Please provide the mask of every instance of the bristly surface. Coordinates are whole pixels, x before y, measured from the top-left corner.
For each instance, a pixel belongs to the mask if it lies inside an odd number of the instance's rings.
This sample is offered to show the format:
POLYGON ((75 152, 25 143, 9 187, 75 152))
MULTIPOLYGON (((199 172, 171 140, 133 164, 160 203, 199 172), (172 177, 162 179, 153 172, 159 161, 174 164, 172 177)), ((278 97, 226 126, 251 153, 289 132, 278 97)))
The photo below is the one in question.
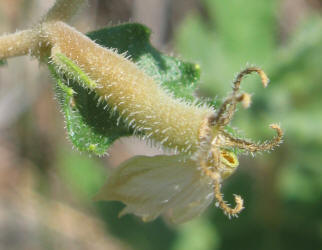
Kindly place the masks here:
MULTIPOLYGON (((65 117, 67 131, 70 139, 73 144, 78 150, 93 153, 99 155, 103 155, 112 143, 117 139, 123 136, 128 136, 135 133, 141 137, 148 139, 149 133, 141 133, 125 123, 120 114, 107 104, 104 98, 99 98, 91 91, 79 85, 79 80, 54 71, 53 75, 61 84, 56 84, 55 91, 65 117), (72 96, 68 95, 69 87, 73 90, 72 96), (68 88, 63 88, 62 84, 68 88)), ((178 59, 165 55, 153 48, 149 41, 151 31, 146 27, 140 24, 132 23, 134 24, 124 24, 91 32, 87 35, 98 44, 104 47, 117 49, 118 53, 126 53, 130 60, 134 62, 146 73, 150 76, 164 89, 171 95, 184 101, 190 103, 198 101, 194 94, 200 75, 200 70, 198 65, 184 62, 178 59)))

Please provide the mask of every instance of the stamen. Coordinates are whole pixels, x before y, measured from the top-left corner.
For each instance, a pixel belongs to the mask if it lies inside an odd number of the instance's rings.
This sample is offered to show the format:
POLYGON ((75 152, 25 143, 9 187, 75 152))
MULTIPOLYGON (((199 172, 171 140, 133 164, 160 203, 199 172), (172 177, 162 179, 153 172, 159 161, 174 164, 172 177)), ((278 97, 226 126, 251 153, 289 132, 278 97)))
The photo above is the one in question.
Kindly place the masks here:
POLYGON ((269 80, 267 76, 264 71, 257 67, 249 67, 244 70, 238 74, 233 84, 233 93, 228 97, 226 99, 220 107, 218 111, 215 116, 214 120, 212 124, 213 125, 225 126, 226 125, 231 121, 234 114, 236 110, 236 104, 241 101, 244 107, 244 108, 248 108, 250 106, 251 100, 250 95, 246 93, 239 95, 238 94, 240 89, 240 85, 242 80, 245 76, 254 72, 256 72, 261 78, 262 83, 264 87, 267 87, 269 80))
POLYGON ((282 142, 283 132, 279 125, 275 124, 271 124, 270 127, 276 131, 277 135, 271 140, 270 141, 258 144, 242 139, 233 137, 232 135, 224 131, 220 132, 225 136, 226 140, 225 141, 225 146, 236 147, 241 148, 239 149, 244 149, 250 152, 267 151, 274 149, 276 147, 282 142))
POLYGON ((224 212, 224 213, 230 217, 233 216, 237 216, 244 208, 243 204, 243 200, 241 196, 237 195, 234 194, 235 203, 236 203, 235 207, 233 208, 228 205, 223 199, 223 195, 221 192, 220 187, 220 183, 216 181, 215 180, 214 187, 214 191, 215 197, 217 201, 219 206, 224 212))
POLYGON ((242 197, 238 195, 234 195, 236 205, 232 208, 224 201, 222 192, 221 191, 220 177, 218 173, 211 171, 206 165, 204 161, 200 162, 203 173, 211 178, 214 182, 214 194, 216 201, 217 199, 216 206, 217 206, 221 208, 226 215, 230 217, 232 216, 236 216, 241 212, 244 207, 243 205, 243 201, 242 197))
POLYGON ((235 95, 233 95, 229 97, 223 102, 215 116, 214 122, 211 124, 214 125, 224 126, 226 125, 230 122, 235 112, 236 108, 237 99, 235 95))
POLYGON ((267 87, 269 83, 269 79, 263 70, 257 67, 249 67, 240 72, 237 76, 233 84, 234 84, 233 90, 235 94, 236 93, 240 90, 240 85, 242 80, 245 76, 254 72, 256 72, 260 77, 262 81, 263 86, 266 87, 267 87))

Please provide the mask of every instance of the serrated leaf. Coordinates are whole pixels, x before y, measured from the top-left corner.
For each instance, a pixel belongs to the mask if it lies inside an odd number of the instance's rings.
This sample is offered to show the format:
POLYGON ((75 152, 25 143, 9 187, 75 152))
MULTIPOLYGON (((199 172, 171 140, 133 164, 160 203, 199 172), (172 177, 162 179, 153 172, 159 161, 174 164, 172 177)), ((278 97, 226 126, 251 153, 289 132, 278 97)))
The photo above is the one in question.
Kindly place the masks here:
MULTIPOLYGON (((118 114, 110 111, 110 107, 105 103, 98 105, 97 98, 94 93, 89 91, 88 87, 93 83, 80 68, 65 56, 60 53, 59 58, 67 67, 71 69, 73 76, 77 75, 81 82, 76 82, 73 77, 63 76, 55 71, 55 67, 49 66, 50 69, 57 83, 55 90, 60 104, 65 117, 68 134, 71 141, 76 148, 81 151, 90 152, 99 155, 103 155, 112 143, 118 138, 131 135, 134 131, 130 131, 127 125, 120 120, 118 114)), ((117 49, 118 53, 126 53, 132 61, 138 64, 141 69, 154 78, 158 83, 169 91, 176 97, 191 101, 195 100, 194 91, 200 76, 200 70, 198 65, 190 63, 186 63, 178 59, 168 56, 162 54, 151 45, 149 40, 151 31, 148 28, 140 24, 124 24, 121 25, 103 29, 89 33, 88 36, 97 43, 105 47, 117 49)))

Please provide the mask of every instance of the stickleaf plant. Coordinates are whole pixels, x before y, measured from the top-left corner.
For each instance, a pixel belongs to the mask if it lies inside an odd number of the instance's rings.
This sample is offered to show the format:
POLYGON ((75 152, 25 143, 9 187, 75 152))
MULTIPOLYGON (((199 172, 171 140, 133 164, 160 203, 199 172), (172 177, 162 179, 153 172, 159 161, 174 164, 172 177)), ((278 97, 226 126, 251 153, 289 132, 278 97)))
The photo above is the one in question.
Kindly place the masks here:
POLYGON ((278 133, 271 141, 256 143, 233 136, 228 127, 239 102, 246 108, 251 104, 250 94, 240 92, 240 85, 244 76, 254 72, 260 76, 263 86, 266 87, 269 81, 264 72, 259 67, 249 67, 239 73, 233 83, 233 90, 218 108, 212 102, 195 97, 194 92, 200 72, 199 65, 184 62, 162 54, 151 46, 149 42, 150 29, 140 24, 125 24, 96 31, 84 35, 66 23, 85 0, 58 0, 37 25, 29 29, 0 37, 0 60, 29 54, 48 66, 56 83, 55 90, 66 120, 68 135, 72 142, 78 150, 98 155, 104 155, 112 143, 120 137, 134 135, 172 151, 174 155, 161 155, 152 157, 140 156, 134 157, 119 166, 111 175, 107 183, 96 196, 96 200, 119 200, 127 205, 121 214, 132 213, 147 221, 153 220, 161 214, 165 214, 175 223, 184 222, 202 213, 213 200, 229 217, 238 215, 244 207, 242 197, 235 195, 236 207, 231 207, 224 201, 221 189, 221 183, 237 169, 238 161, 234 149, 240 149, 240 152, 270 151, 282 141, 282 131, 276 123, 269 126, 278 133))

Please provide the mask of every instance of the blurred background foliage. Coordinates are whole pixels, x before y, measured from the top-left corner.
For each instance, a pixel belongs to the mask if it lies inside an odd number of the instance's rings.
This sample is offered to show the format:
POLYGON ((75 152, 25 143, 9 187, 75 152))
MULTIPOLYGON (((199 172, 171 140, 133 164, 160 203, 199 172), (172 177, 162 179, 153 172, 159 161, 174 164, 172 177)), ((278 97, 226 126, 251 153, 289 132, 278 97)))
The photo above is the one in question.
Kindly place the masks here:
MULTIPOLYGON (((202 69, 201 86, 197 95, 215 98, 220 102, 230 90, 233 76, 249 63, 261 66, 270 77, 271 83, 267 89, 263 89, 258 78, 254 76, 248 77, 242 89, 253 94, 253 104, 249 110, 239 110, 233 123, 246 137, 258 140, 267 139, 273 135, 267 125, 273 122, 280 122, 285 132, 285 141, 275 152, 250 157, 242 155, 237 173, 225 182, 224 190, 226 199, 232 201, 232 193, 240 194, 245 198, 246 208, 237 219, 230 220, 212 205, 203 216, 185 224, 176 226, 169 224, 161 218, 152 223, 144 224, 137 218, 129 216, 119 219, 117 215, 123 205, 116 202, 92 202, 92 198, 105 181, 110 169, 135 154, 144 154, 148 155, 160 153, 159 149, 152 149, 134 139, 118 141, 110 151, 111 157, 98 158, 81 155, 72 149, 66 138, 62 116, 53 97, 52 84, 44 67, 38 68, 38 63, 27 58, 10 59, 7 66, 0 69, 0 249, 108 249, 169 250, 302 249, 320 249, 322 245, 322 110, 322 33, 321 2, 317 0, 232 0, 228 1, 214 0, 136 0, 108 1, 90 0, 90 6, 75 20, 74 25, 83 32, 104 26, 111 20, 113 24, 131 19, 145 23, 154 31, 153 44, 165 51, 173 51, 183 59, 199 63, 202 69)), ((35 22, 53 1, 27 0, 1 0, 0 5, 0 33, 11 32, 18 28, 22 29, 35 22)))

